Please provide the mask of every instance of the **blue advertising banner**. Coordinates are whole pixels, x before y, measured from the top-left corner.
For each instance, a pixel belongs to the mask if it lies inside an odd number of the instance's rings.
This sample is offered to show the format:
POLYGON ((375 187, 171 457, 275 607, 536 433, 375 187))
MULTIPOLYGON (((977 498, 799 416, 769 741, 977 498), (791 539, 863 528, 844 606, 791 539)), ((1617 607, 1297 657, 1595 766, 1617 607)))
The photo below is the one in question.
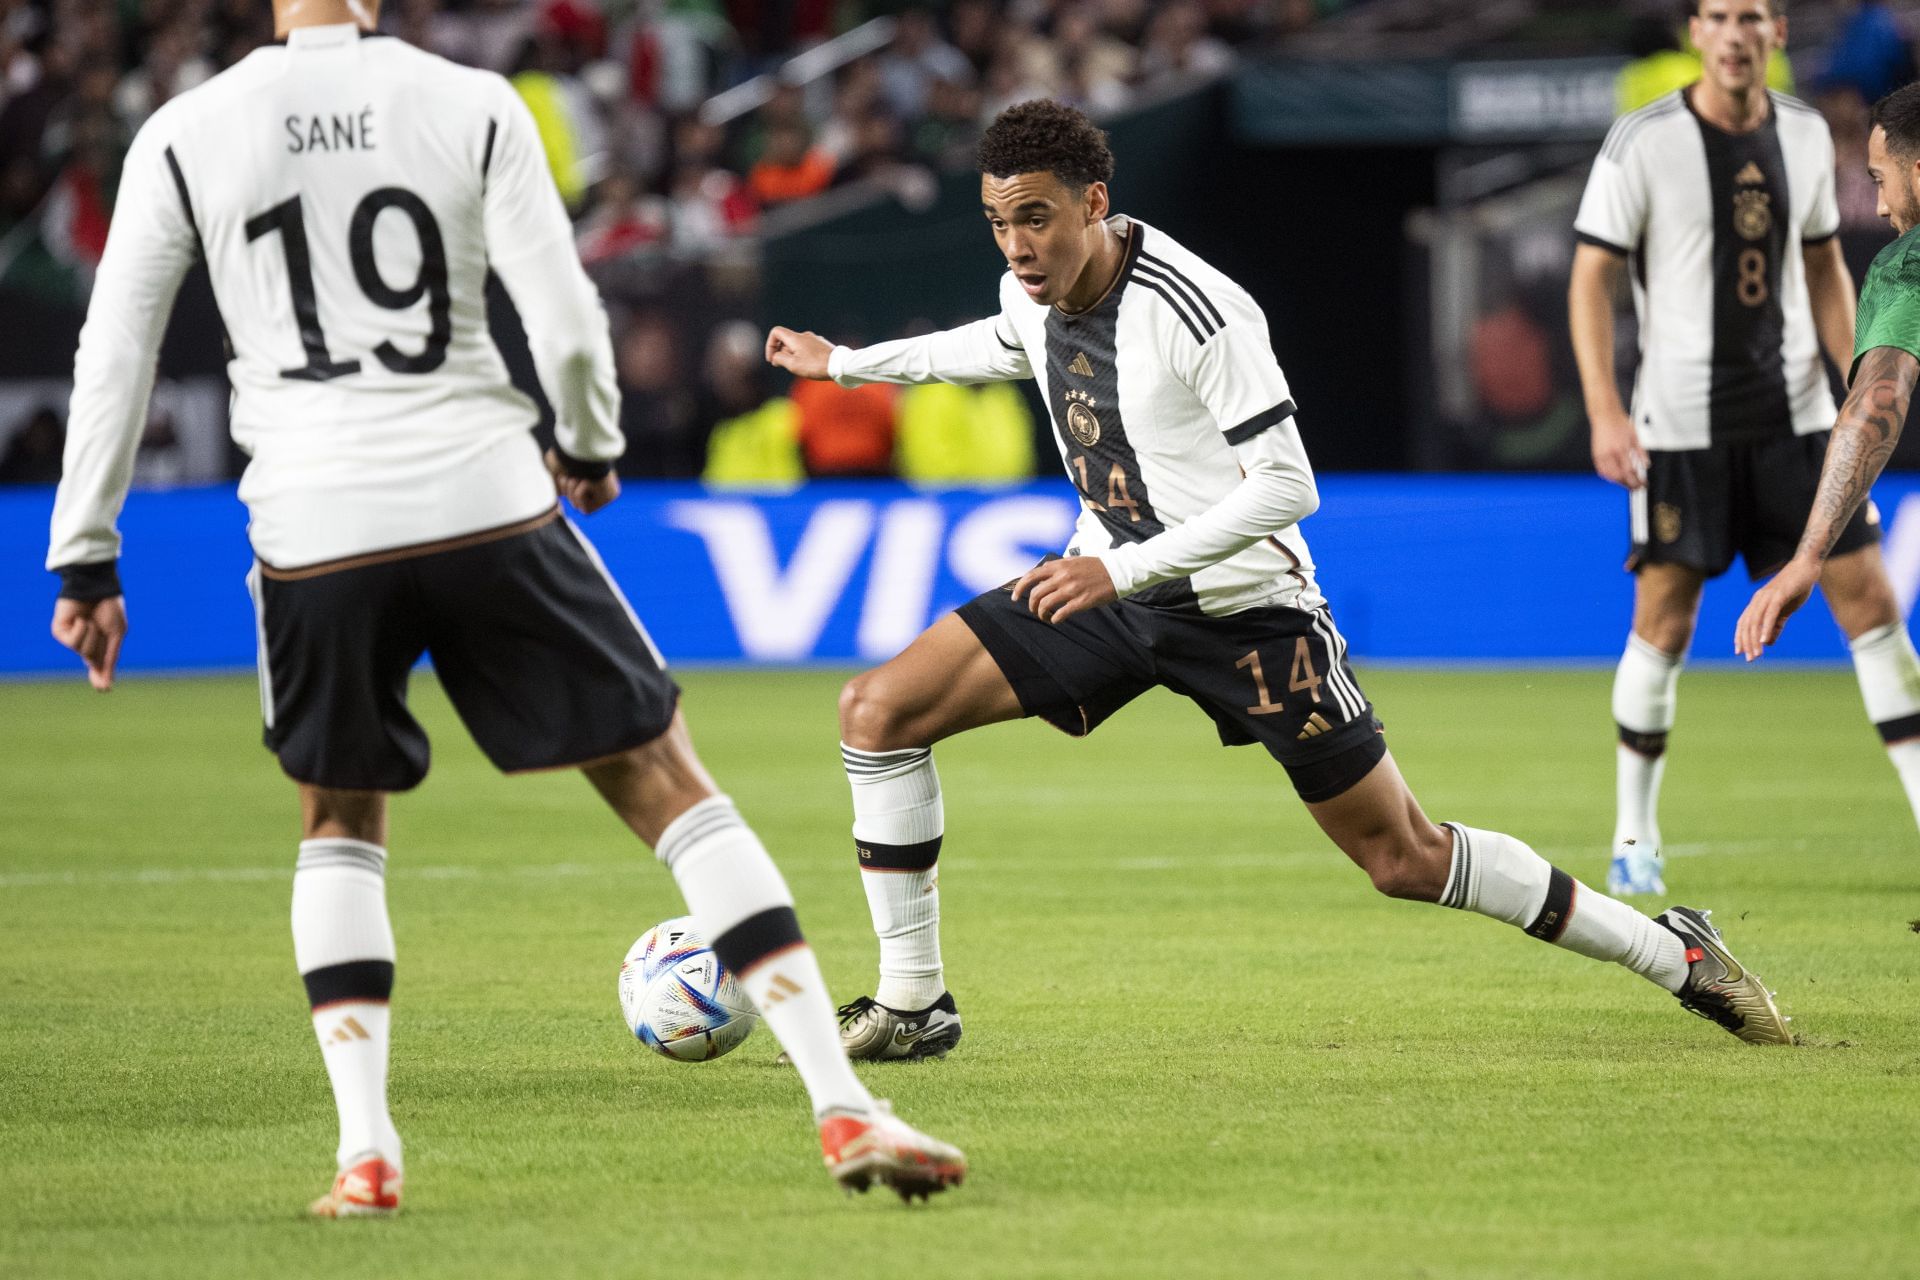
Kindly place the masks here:
MULTIPOLYGON (((1004 490, 924 492, 885 482, 813 485, 789 495, 715 494, 693 485, 635 485, 609 510, 580 521, 669 660, 690 663, 872 663, 892 656, 937 616, 980 591, 1008 581, 1070 535, 1076 504, 1063 482, 1004 490)), ((1620 569, 1627 543, 1626 499, 1592 477, 1322 476, 1322 510, 1304 525, 1323 588, 1358 661, 1611 662, 1621 649, 1630 616, 1631 583, 1620 569)), ((133 494, 121 522, 127 548, 121 565, 133 627, 122 660, 128 670, 232 669, 253 665, 255 626, 243 580, 250 563, 243 509, 230 486, 133 494)), ((51 489, 0 492, 0 674, 75 673, 78 664, 47 634, 55 581, 41 570, 51 489)), ((1890 477, 1875 493, 1886 519, 1888 562, 1904 607, 1920 587, 1920 477, 1890 477)), ((1732 625, 1749 592, 1737 571, 1708 586, 1694 657, 1731 657, 1732 625)), ((1844 644, 1817 600, 1791 625, 1778 657, 1819 661, 1844 659, 1844 644)))

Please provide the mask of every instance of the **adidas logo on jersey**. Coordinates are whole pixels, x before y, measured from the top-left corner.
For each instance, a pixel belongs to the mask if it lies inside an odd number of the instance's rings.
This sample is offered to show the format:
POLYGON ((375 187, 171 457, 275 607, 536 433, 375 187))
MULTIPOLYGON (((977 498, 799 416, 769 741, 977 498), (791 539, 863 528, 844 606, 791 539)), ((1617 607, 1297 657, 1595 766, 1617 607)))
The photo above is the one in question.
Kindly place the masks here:
POLYGON ((1094 377, 1094 369, 1085 353, 1080 351, 1067 366, 1068 372, 1081 377, 1094 377))
POLYGON ((1753 185, 1764 184, 1765 177, 1757 162, 1749 161, 1736 175, 1735 180, 1737 184, 1749 184, 1753 185))
POLYGON ((1315 712, 1309 718, 1304 728, 1297 736, 1297 740, 1306 740, 1331 731, 1332 726, 1320 713, 1315 712))

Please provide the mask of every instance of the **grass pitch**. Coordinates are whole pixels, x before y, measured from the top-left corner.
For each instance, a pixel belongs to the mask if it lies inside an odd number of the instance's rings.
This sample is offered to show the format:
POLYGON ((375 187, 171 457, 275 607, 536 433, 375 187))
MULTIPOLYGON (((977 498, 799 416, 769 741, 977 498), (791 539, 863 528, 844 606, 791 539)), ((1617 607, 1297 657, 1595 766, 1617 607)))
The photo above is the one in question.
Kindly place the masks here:
MULTIPOLYGON (((392 1098, 407 1144, 407 1211, 393 1222, 312 1223, 300 1214, 330 1177, 335 1122, 291 957, 286 905, 296 836, 292 791, 257 744, 257 697, 249 680, 134 680, 104 699, 81 685, 0 685, 0 1276, 468 1277, 1881 1276, 1918 1274, 1920 1091, 1920 840, 1846 673, 1723 671, 1687 675, 1665 796, 1670 881, 1682 902, 1716 908, 1736 953, 1775 984, 1805 1043, 1788 1051, 1746 1047, 1632 975, 1544 946, 1481 918, 1380 899, 1319 835, 1259 749, 1219 750, 1204 717, 1168 694, 1151 695, 1081 744, 1032 723, 985 730, 939 748, 947 798, 946 959, 968 1030, 951 1060, 862 1070, 913 1121, 966 1147, 974 1170, 966 1187, 909 1210, 887 1195, 844 1201, 821 1171, 801 1091, 764 1032, 718 1063, 680 1066, 647 1054, 619 1024, 614 973, 632 938, 681 907, 670 880, 571 774, 500 780, 466 739, 431 680, 415 688, 437 755, 425 787, 395 804, 390 900, 400 944, 392 1098)), ((1512 831, 1588 881, 1603 877, 1613 798, 1606 674, 1369 672, 1365 683, 1430 814, 1512 831)), ((830 673, 696 673, 683 677, 701 751, 783 864, 836 993, 870 991, 873 945, 850 851, 830 673)))

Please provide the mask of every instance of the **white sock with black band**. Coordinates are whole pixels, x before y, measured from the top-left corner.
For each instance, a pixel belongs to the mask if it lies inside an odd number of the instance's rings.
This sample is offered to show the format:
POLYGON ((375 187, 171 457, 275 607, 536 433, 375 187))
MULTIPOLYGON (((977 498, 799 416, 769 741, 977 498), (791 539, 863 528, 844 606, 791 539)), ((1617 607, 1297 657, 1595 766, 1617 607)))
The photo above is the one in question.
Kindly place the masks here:
POLYGON ((928 747, 886 752, 863 751, 840 744, 851 789, 854 813, 853 835, 880 955, 877 1002, 899 1011, 915 1011, 933 1004, 946 990, 939 941, 939 901, 937 861, 943 837, 944 817, 939 779, 928 747))
POLYGON ((841 1046, 835 1009, 816 958, 801 933, 787 885, 767 851, 725 795, 714 795, 692 806, 666 827, 654 851, 674 876, 698 928, 724 966, 732 972, 800 1074, 817 1116, 834 1109, 863 1115, 872 1109, 873 1098, 854 1074, 841 1046))
POLYGON ((1896 622, 1864 633, 1849 643, 1867 714, 1880 734, 1903 787, 1916 820, 1920 824, 1920 659, 1904 624, 1896 622))
POLYGON ((1612 709, 1620 737, 1616 752, 1617 810, 1614 845, 1631 840, 1659 848, 1657 806, 1668 736, 1675 719, 1677 683, 1685 656, 1664 653, 1632 633, 1617 668, 1612 694, 1612 709))
POLYGON ((402 1145, 389 1113, 387 1097, 390 1032, 390 998, 394 977, 395 946, 386 908, 384 878, 387 851, 377 845, 352 839, 315 839, 302 842, 293 882, 291 917, 296 963, 308 993, 313 1024, 334 1093, 339 1120, 338 1162, 341 1167, 369 1153, 378 1153, 397 1169, 402 1167, 402 1145))
POLYGON ((1671 992, 1678 992, 1688 972, 1684 943, 1674 934, 1631 907, 1594 890, 1547 862, 1523 842, 1503 834, 1446 822, 1454 837, 1453 860, 1440 905, 1480 913, 1522 929, 1531 936, 1594 959, 1621 964, 1671 992))

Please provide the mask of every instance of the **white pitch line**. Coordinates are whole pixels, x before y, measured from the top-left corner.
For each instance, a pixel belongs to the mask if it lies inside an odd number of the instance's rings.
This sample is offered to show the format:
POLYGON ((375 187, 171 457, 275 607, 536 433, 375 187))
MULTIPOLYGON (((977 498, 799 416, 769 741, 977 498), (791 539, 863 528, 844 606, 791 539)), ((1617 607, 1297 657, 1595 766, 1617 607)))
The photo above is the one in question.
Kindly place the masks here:
MULTIPOLYGON (((166 886, 186 884, 274 882, 291 883, 292 867, 257 868, 156 868, 110 871, 59 871, 0 873, 0 889, 96 886, 166 886)), ((389 868, 391 878, 433 881, 534 880, 609 878, 647 875, 647 864, 639 859, 627 864, 550 864, 513 867, 482 867, 451 865, 389 868)), ((1221 871, 1273 869, 1327 861, 1336 852, 1330 848, 1301 851, 1281 849, 1265 854, 1189 855, 1120 858, 1104 865, 1107 872, 1142 874, 1202 870, 1221 871)), ((1834 848, 1829 842, 1800 839, 1677 843, 1664 848, 1667 857, 1735 856, 1766 852, 1799 852, 1834 848)), ((1545 857, 1570 862, 1605 852, 1591 847, 1549 847, 1539 850, 1545 857)), ((986 865, 985 859, 947 857, 942 864, 959 872, 986 865)), ((819 866, 786 867, 788 874, 837 874, 819 866)))

